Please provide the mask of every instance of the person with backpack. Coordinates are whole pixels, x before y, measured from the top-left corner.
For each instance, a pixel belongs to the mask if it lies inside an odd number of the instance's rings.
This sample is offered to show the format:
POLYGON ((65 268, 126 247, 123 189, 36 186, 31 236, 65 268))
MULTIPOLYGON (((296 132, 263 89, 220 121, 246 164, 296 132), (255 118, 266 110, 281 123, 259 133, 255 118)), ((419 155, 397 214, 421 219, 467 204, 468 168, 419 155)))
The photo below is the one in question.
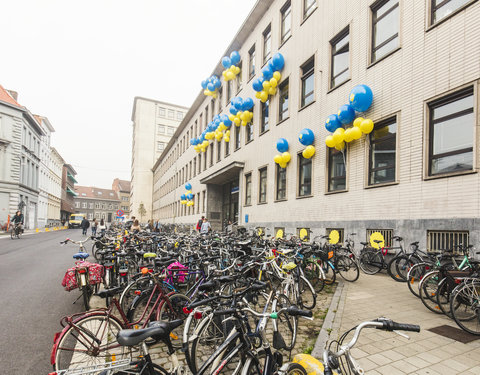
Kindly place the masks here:
POLYGON ((197 232, 200 232, 201 228, 202 225, 204 220, 204 216, 202 216, 197 223, 196 228, 197 232))
POLYGON ((82 233, 83 235, 87 235, 87 230, 90 226, 90 222, 84 217, 81 223, 82 233))

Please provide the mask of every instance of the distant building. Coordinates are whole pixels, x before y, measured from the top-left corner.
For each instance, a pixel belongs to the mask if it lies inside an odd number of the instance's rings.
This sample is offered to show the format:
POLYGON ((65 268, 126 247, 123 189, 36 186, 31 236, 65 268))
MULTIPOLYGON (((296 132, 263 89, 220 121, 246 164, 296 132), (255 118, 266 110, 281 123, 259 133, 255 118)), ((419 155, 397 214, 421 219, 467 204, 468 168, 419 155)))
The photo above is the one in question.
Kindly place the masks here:
POLYGON ((61 220, 68 221, 71 214, 75 212, 75 206, 74 197, 78 195, 75 191, 75 183, 77 183, 75 178, 76 172, 70 164, 64 164, 62 168, 62 181, 61 204, 61 220))
POLYGON ((85 214, 88 220, 93 220, 95 217, 97 220, 104 219, 108 224, 116 220, 116 212, 120 207, 120 201, 118 198, 117 194, 114 190, 97 188, 98 187, 76 186, 75 191, 76 195, 74 200, 75 212, 85 214))
POLYGON ((58 225, 61 219, 61 212, 60 214, 62 191, 62 170, 65 163, 63 159, 56 149, 50 146, 50 154, 48 168, 49 172, 48 181, 48 198, 47 221, 47 226, 54 226, 58 225))
POLYGON ((130 181, 122 180, 115 178, 112 184, 112 190, 115 191, 120 202, 120 208, 124 213, 124 218, 130 218, 130 194, 131 190, 130 185, 131 187, 130 181))
POLYGON ((143 216, 138 213, 139 206, 143 203, 146 210, 143 220, 147 220, 152 218, 153 173, 152 168, 168 143, 186 114, 188 108, 176 105, 140 97, 135 97, 132 115, 133 129, 131 176, 130 213, 139 218, 143 216))

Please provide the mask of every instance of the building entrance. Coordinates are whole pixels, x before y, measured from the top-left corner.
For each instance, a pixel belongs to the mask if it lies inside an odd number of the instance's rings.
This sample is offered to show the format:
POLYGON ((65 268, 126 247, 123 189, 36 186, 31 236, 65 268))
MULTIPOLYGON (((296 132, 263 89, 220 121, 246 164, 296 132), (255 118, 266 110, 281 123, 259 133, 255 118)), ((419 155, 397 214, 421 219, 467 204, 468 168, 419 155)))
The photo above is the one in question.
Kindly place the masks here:
POLYGON ((223 222, 222 229, 225 229, 229 221, 232 221, 233 224, 238 223, 239 207, 239 178, 223 185, 222 190, 222 216, 223 222))

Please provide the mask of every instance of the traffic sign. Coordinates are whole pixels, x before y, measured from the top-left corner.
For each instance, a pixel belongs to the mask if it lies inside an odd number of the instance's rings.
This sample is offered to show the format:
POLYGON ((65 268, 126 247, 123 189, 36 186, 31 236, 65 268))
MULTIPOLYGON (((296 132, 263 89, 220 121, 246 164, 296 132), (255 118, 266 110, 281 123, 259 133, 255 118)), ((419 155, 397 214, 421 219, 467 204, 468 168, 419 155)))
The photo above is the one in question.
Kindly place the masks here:
POLYGON ((116 213, 118 217, 124 216, 124 211, 122 210, 117 210, 116 213))

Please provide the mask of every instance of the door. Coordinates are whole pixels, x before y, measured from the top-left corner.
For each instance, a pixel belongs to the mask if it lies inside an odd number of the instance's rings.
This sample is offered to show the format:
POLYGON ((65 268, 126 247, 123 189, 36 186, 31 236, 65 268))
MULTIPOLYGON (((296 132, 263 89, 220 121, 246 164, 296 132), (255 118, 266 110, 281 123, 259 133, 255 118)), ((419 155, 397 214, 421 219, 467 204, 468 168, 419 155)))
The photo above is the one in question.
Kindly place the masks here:
POLYGON ((108 213, 108 218, 107 222, 111 223, 112 221, 112 213, 108 213))

